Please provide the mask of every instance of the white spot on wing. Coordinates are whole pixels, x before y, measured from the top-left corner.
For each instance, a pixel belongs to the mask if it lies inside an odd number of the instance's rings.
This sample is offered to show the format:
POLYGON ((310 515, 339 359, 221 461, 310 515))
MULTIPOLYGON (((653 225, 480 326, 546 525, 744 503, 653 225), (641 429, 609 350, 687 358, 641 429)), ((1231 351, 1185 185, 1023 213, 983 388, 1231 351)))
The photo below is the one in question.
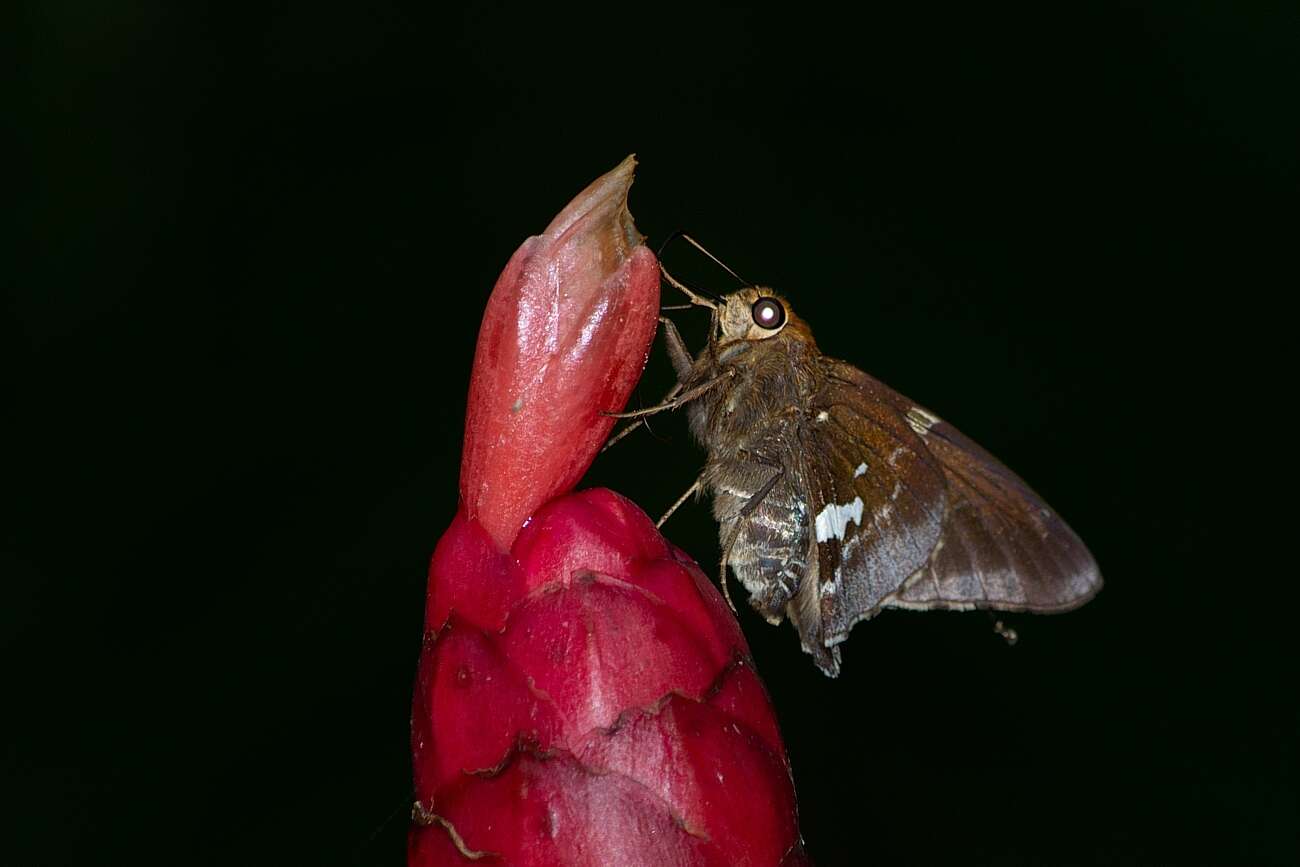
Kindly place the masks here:
POLYGON ((922 408, 913 406, 906 414, 906 419, 910 426, 919 434, 926 435, 932 427, 940 421, 937 417, 922 408))
POLYGON ((843 539, 848 526, 851 521, 861 524, 862 513, 864 504, 860 496, 854 498, 853 502, 841 505, 829 504, 816 516, 815 523, 816 538, 818 542, 823 542, 832 538, 843 539))
POLYGON ((827 411, 823 410, 817 414, 816 419, 819 423, 828 420, 829 416, 827 411))
POLYGON ((863 475, 867 472, 867 466, 865 462, 858 465, 854 472, 854 478, 857 478, 863 475))

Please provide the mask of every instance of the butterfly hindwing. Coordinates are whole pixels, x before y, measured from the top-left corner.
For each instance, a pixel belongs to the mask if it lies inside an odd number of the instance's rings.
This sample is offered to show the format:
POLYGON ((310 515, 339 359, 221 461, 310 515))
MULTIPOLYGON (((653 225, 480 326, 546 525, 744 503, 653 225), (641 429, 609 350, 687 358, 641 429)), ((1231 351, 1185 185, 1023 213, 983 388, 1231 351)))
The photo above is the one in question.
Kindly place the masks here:
POLYGON ((946 422, 935 420, 926 434, 927 446, 943 465, 949 492, 948 516, 940 544, 927 563, 887 605, 911 609, 976 608, 1053 613, 1068 610, 1086 602, 1101 588, 1101 578, 1095 561, 1077 536, 1019 477, 946 422))

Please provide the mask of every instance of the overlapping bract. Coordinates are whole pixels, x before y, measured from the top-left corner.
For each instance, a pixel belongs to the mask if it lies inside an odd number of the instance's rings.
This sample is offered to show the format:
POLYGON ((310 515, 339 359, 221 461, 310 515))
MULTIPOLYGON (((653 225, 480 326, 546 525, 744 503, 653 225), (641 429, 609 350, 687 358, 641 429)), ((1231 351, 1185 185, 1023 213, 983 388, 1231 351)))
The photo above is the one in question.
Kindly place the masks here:
MULTIPOLYGON (((798 841, 793 793, 782 745, 765 692, 751 667, 743 638, 715 588, 690 560, 663 540, 644 513, 619 495, 599 489, 564 496, 540 510, 506 555, 496 551, 483 529, 459 516, 439 545, 432 565, 428 623, 442 625, 429 633, 418 679, 413 737, 420 806, 455 829, 465 852, 492 852, 509 864, 782 864, 798 841), (501 594, 480 594, 486 580, 509 590, 501 594)), ((445 864, 463 856, 446 825, 434 820, 413 836, 412 864, 445 864)))

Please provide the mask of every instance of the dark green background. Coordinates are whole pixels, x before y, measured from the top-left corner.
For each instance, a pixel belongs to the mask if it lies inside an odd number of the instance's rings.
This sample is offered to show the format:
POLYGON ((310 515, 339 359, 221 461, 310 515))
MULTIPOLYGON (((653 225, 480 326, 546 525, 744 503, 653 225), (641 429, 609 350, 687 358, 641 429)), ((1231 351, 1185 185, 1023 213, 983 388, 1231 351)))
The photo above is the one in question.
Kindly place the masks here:
MULTIPOLYGON (((788 739, 809 849, 819 864, 1296 864, 1296 659, 1281 599, 1296 573, 1257 488, 1286 489, 1289 391, 1264 383, 1287 345, 1264 333, 1297 285, 1281 265, 1296 252, 1297 13, 1288 3, 1206 10, 1176 3, 943 7, 891 4, 852 20, 799 5, 776 15, 645 4, 596 12, 295 3, 237 12, 178 5, 36 3, 20 15, 8 196, 6 454, 3 543, 3 863, 400 864, 409 791, 407 719, 429 552, 453 514, 465 389, 480 311, 507 256, 592 178, 634 150, 642 162, 631 206, 651 242, 686 227, 745 276, 780 287, 815 328, 821 345, 940 412, 1026 477, 1090 544, 1109 583, 1095 603, 1063 618, 1013 617, 1022 643, 1005 648, 982 616, 887 614, 855 631, 839 681, 826 681, 797 649, 792 632, 742 618, 788 739)), ((591 475, 659 513, 692 480, 701 457, 670 418, 603 458, 591 475)), ((706 564, 718 555, 706 508, 675 516, 667 532, 706 564)), ((694 281, 725 291, 728 280, 679 246, 667 260, 694 281)), ((633 401, 651 403, 670 381, 659 354, 633 401)))

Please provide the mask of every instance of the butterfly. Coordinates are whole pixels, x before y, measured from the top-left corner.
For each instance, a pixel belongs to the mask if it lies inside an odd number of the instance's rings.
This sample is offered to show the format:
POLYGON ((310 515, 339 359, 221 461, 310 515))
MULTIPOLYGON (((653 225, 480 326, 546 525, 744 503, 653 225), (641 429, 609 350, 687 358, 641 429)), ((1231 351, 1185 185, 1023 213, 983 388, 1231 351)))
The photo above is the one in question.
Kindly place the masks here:
POLYGON ((713 316, 706 346, 692 355, 671 319, 660 318, 677 383, 660 405, 617 415, 633 419, 685 406, 693 435, 708 452, 700 477, 667 514, 695 493, 710 495, 720 534, 723 592, 728 566, 749 593, 751 606, 773 625, 788 619, 798 633, 802 647, 828 677, 839 675, 840 649, 854 625, 887 608, 1063 612, 1088 602, 1103 586, 1097 564, 1077 535, 1014 473, 946 421, 848 363, 823 355, 809 327, 773 289, 752 284, 714 300, 693 291, 664 271, 665 278, 713 316))

